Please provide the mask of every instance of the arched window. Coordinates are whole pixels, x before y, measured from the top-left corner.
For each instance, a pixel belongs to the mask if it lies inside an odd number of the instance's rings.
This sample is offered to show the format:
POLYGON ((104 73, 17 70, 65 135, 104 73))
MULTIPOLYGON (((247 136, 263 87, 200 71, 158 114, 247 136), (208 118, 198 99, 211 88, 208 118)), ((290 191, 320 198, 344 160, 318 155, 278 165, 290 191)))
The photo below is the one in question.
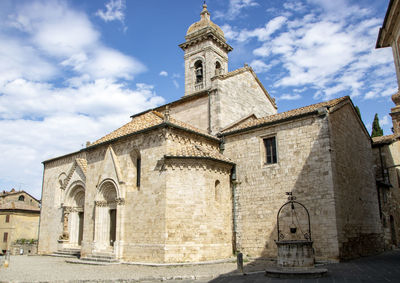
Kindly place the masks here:
POLYGON ((222 72, 222 70, 220 62, 217 61, 215 64, 215 75, 220 75, 222 72))
POLYGON ((197 60, 194 66, 195 66, 195 71, 196 83, 201 83, 203 80, 203 66, 202 61, 198 60, 198 62, 197 60))
POLYGON ((221 181, 217 180, 215 182, 215 201, 219 203, 221 202, 221 195, 220 182, 221 181))
POLYGON ((25 199, 26 198, 22 195, 20 196, 19 196, 18 200, 20 201, 24 201, 25 199))

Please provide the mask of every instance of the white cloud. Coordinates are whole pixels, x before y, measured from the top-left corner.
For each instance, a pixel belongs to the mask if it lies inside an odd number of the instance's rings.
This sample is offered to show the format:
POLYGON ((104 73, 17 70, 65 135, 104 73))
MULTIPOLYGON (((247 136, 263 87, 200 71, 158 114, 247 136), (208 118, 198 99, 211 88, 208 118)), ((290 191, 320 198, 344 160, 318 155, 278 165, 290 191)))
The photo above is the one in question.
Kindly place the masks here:
POLYGON ((167 77, 168 76, 168 72, 163 70, 164 71, 162 71, 158 74, 161 76, 167 77))
POLYGON ((299 14, 292 14, 289 18, 281 16, 271 19, 262 27, 251 30, 245 29, 239 30, 230 26, 224 26, 232 40, 239 42, 245 42, 250 38, 256 38, 260 45, 252 50, 258 66, 267 66, 274 60, 278 60, 281 67, 281 74, 272 87, 278 88, 307 86, 315 90, 314 99, 328 99, 340 95, 350 95, 354 97, 362 95, 367 99, 386 95, 389 89, 393 89, 395 84, 392 79, 393 73, 392 55, 390 50, 375 50, 371 43, 376 41, 376 33, 381 23, 381 19, 371 17, 368 10, 362 9, 355 5, 350 5, 345 1, 310 0, 314 6, 305 6, 305 2, 288 2, 283 6, 287 9, 303 11, 299 14), (376 76, 386 83, 372 85, 373 92, 364 93, 364 89, 371 88, 369 81, 376 81, 376 76), (340 11, 340 16, 336 16, 338 11, 340 11), (315 5, 320 7, 319 12, 315 5), (273 35, 279 32, 277 36, 273 35))
POLYGON ((268 71, 271 67, 272 66, 268 65, 262 61, 260 60, 253 60, 250 64, 250 65, 254 70, 257 73, 262 73, 268 71))
POLYGON ((45 159, 78 150, 84 145, 87 140, 93 141, 129 121, 129 116, 135 113, 164 103, 164 99, 156 94, 153 86, 141 83, 132 84, 132 79, 138 74, 145 71, 146 67, 136 59, 117 50, 108 47, 103 43, 99 32, 90 21, 87 15, 70 7, 66 1, 31 1, 16 5, 11 5, 12 9, 0 24, 0 101, 0 131, 2 135, 0 142, 0 149, 3 153, 0 164, 0 183, 18 187, 18 184, 24 184, 23 188, 40 198, 42 167, 41 162, 45 159))
POLYGON ((385 115, 379 122, 381 126, 389 125, 391 124, 391 120, 389 116, 387 115, 385 115))
MULTIPOLYGON (((100 40, 100 34, 94 27, 87 15, 79 11, 72 9, 63 1, 53 1, 45 2, 35 1, 23 6, 19 6, 14 13, 9 16, 9 26, 16 28, 23 32, 27 35, 26 42, 33 54, 41 59, 50 59, 58 61, 61 65, 74 71, 77 76, 87 76, 92 80, 104 77, 131 79, 137 74, 146 70, 145 66, 137 60, 118 51, 105 46, 100 40)), ((24 42, 19 41, 16 45, 24 46, 24 42)), ((14 61, 18 61, 18 54, 15 54, 14 61)))
POLYGON ((282 100, 296 100, 301 99, 301 95, 297 94, 292 94, 294 95, 288 94, 284 94, 280 96, 279 99, 282 100))
POLYGON ((259 5, 256 1, 252 0, 230 0, 229 3, 228 10, 225 12, 220 11, 216 11, 214 15, 216 19, 217 18, 222 18, 228 20, 233 20, 237 18, 242 12, 243 9, 250 7, 254 7, 259 5))
POLYGON ((283 7, 288 10, 298 12, 302 12, 306 10, 306 8, 304 4, 298 1, 293 1, 291 2, 287 2, 283 3, 283 7))
POLYGON ((97 11, 96 14, 98 16, 102 19, 107 22, 116 20, 121 22, 124 23, 126 5, 125 0, 109 0, 111 1, 106 4, 106 11, 100 10, 97 11))
POLYGON ((232 27, 226 24, 222 26, 225 36, 229 39, 233 39, 240 42, 244 42, 253 37, 257 38, 260 41, 267 41, 273 33, 283 26, 287 19, 282 16, 278 16, 269 21, 264 27, 251 30, 244 29, 239 32, 232 29, 232 27))
POLYGON ((180 87, 178 82, 177 82, 174 78, 173 83, 176 89, 180 89, 178 88, 180 87))

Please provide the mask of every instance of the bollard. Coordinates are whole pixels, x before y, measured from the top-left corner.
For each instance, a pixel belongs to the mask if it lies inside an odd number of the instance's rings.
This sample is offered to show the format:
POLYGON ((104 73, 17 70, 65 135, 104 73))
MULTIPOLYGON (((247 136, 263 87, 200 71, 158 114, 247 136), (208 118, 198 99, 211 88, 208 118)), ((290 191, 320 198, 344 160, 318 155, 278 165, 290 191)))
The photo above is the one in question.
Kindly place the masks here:
POLYGON ((9 265, 10 259, 10 252, 11 251, 7 250, 4 260, 4 266, 6 269, 9 265))
POLYGON ((243 254, 239 252, 237 255, 237 268, 240 273, 244 274, 243 267, 243 254))

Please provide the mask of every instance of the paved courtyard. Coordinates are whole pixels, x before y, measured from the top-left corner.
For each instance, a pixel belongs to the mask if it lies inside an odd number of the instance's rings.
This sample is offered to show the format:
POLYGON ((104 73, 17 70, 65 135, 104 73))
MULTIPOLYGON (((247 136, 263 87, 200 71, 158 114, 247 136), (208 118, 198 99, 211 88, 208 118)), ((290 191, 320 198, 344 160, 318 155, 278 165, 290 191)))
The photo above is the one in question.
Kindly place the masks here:
POLYGON ((337 264, 324 265, 328 270, 328 276, 318 279, 276 279, 265 277, 262 271, 271 262, 265 261, 248 261, 245 271, 250 274, 243 276, 236 273, 236 262, 201 265, 169 266, 162 266, 156 267, 120 264, 103 266, 86 265, 66 263, 64 258, 41 256, 13 256, 9 268, 0 267, 0 282, 155 282, 166 281, 170 283, 201 282, 230 282, 234 283, 245 282, 400 282, 400 250, 395 250, 371 257, 367 257, 337 264))

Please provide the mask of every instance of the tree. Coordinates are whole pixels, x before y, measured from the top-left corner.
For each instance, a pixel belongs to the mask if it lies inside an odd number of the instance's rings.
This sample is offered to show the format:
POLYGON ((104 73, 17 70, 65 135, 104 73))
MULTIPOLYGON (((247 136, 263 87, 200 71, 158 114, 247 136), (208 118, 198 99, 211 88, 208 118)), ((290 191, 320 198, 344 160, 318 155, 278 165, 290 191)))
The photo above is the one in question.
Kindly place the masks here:
POLYGON ((362 119, 359 107, 357 106, 355 106, 355 109, 360 119, 361 121, 362 119))
POLYGON ((383 129, 380 127, 378 115, 376 112, 372 126, 372 130, 371 137, 374 137, 383 136, 383 129))

